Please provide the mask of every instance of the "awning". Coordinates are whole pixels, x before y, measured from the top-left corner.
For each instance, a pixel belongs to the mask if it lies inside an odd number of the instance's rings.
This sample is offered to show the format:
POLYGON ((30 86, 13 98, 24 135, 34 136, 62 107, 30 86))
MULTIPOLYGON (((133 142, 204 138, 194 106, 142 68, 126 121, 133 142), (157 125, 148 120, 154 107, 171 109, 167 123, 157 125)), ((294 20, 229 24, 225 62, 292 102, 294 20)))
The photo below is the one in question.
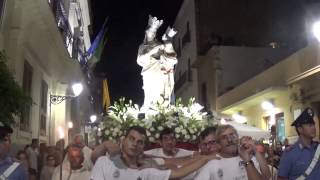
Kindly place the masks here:
POLYGON ((256 140, 265 139, 269 139, 271 135, 270 136, 270 132, 263 130, 259 128, 250 126, 245 124, 241 124, 234 121, 226 121, 225 124, 228 124, 233 126, 237 131, 240 137, 245 136, 249 136, 256 140))

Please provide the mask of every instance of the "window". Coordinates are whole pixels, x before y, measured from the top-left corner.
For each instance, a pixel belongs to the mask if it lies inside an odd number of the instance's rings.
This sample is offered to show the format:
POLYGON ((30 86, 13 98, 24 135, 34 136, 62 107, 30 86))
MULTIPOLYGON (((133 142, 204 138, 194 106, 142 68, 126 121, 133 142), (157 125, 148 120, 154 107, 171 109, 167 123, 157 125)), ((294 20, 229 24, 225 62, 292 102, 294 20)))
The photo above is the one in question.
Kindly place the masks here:
POLYGON ((4 14, 5 14, 5 10, 6 0, 0 0, 0 22, 2 25, 4 14))
POLYGON ((183 35, 182 42, 182 49, 187 43, 191 42, 190 32, 189 23, 188 21, 187 24, 187 28, 185 29, 187 29, 185 34, 183 35))
POLYGON ((201 89, 200 93, 201 92, 200 96, 201 98, 201 102, 204 106, 205 110, 207 110, 211 107, 208 107, 207 98, 207 86, 205 82, 201 84, 201 89))
POLYGON ((285 130, 284 117, 284 113, 279 113, 270 117, 270 116, 263 117, 263 120, 264 118, 266 124, 267 130, 272 131, 270 132, 275 134, 277 142, 278 141, 283 142, 285 138, 285 130))
MULTIPOLYGON (((24 63, 23 81, 23 89, 25 93, 31 97, 32 89, 32 80, 33 70, 31 65, 26 61, 24 63)), ((27 107, 22 114, 20 122, 20 129, 28 131, 30 130, 30 115, 31 107, 27 107)))
POLYGON ((284 113, 279 113, 278 115, 277 113, 275 117, 276 121, 276 126, 277 138, 280 142, 284 143, 283 142, 285 138, 285 130, 284 117, 284 113))
POLYGON ((175 48, 177 51, 177 57, 181 57, 181 51, 180 38, 178 38, 178 40, 176 42, 176 48, 175 48))
POLYGON ((188 81, 192 82, 190 81, 192 81, 192 76, 191 65, 191 61, 189 57, 188 59, 188 71, 187 69, 188 75, 188 81))
POLYGON ((47 108, 48 90, 48 86, 47 84, 43 79, 41 84, 41 88, 40 103, 41 101, 40 108, 40 135, 45 136, 46 134, 47 116, 47 108))

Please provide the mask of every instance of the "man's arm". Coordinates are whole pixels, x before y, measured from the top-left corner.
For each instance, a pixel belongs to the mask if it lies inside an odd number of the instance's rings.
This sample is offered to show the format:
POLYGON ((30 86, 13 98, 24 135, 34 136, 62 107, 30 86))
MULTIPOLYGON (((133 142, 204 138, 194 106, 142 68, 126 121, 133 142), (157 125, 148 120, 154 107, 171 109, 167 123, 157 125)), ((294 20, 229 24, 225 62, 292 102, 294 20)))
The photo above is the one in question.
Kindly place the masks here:
MULTIPOLYGON (((246 168, 247 175, 249 180, 267 180, 270 178, 264 177, 262 176, 255 167, 253 163, 249 163, 247 164, 245 170, 246 168)), ((250 161, 245 161, 247 162, 251 161, 249 160, 250 161)))
POLYGON ((271 173, 265 158, 260 152, 255 151, 255 156, 259 164, 260 170, 263 177, 265 177, 265 179, 269 179, 271 177, 271 173))
POLYGON ((110 153, 108 154, 112 156, 120 152, 120 148, 119 144, 116 143, 112 141, 105 141, 94 149, 91 154, 91 160, 93 163, 94 164, 99 157, 106 155, 106 153, 110 153))
POLYGON ((185 157, 171 158, 163 158, 165 162, 165 164, 173 164, 177 166, 180 166, 187 163, 188 162, 192 161, 193 157, 194 156, 183 156, 185 157))
POLYGON ((281 157, 279 166, 278 171, 278 180, 287 180, 289 176, 289 172, 291 168, 292 167, 290 167, 292 163, 291 160, 293 159, 291 159, 288 151, 285 151, 282 155, 282 157, 281 157))
POLYGON ((180 178, 184 177, 197 170, 207 163, 209 161, 218 158, 214 155, 209 155, 211 156, 200 156, 193 162, 189 164, 188 164, 176 169, 173 169, 171 170, 170 179, 180 178))
MULTIPOLYGON (((265 172, 264 173, 266 174, 260 174, 254 165, 254 164, 251 159, 251 155, 255 152, 255 148, 254 143, 251 137, 245 136, 240 139, 240 141, 239 154, 242 160, 246 163, 245 167, 247 174, 249 180, 268 180, 270 177, 270 172, 268 168, 267 170, 263 163, 262 161, 262 168, 265 172)), ((259 157, 261 162, 262 157, 259 157)), ((257 159, 259 163, 260 164, 259 160, 257 159)))

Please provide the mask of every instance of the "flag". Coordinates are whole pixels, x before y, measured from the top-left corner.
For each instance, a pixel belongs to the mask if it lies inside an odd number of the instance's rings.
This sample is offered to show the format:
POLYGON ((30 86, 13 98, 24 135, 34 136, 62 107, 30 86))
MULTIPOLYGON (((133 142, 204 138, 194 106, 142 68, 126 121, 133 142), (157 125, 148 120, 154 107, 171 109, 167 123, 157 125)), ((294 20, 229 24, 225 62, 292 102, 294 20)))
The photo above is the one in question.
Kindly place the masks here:
POLYGON ((104 47, 107 41, 105 37, 106 31, 107 30, 106 26, 108 19, 109 18, 107 18, 104 23, 101 29, 93 42, 87 52, 88 62, 87 62, 89 67, 92 68, 94 67, 96 63, 100 60, 104 47))
POLYGON ((109 94, 108 85, 107 79, 104 79, 103 82, 103 108, 104 112, 107 112, 107 110, 110 105, 110 98, 109 94))

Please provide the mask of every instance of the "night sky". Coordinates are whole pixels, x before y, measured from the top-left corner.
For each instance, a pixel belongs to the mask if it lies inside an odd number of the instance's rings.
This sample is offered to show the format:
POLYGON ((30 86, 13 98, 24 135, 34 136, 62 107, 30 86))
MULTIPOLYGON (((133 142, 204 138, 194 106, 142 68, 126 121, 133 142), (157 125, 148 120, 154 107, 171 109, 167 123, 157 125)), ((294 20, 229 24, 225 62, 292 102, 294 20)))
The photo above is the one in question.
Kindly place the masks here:
POLYGON ((140 74, 141 68, 136 62, 138 46, 143 41, 144 35, 144 31, 148 22, 148 13, 164 20, 164 23, 158 32, 158 36, 162 35, 168 25, 172 25, 181 5, 182 0, 129 0, 125 1, 117 0, 91 0, 92 24, 92 41, 100 29, 106 17, 109 16, 107 36, 108 41, 103 53, 101 61, 96 66, 95 72, 99 74, 104 74, 108 78, 110 95, 113 102, 122 96, 131 99, 136 103, 142 104, 143 100, 142 79, 140 74))

